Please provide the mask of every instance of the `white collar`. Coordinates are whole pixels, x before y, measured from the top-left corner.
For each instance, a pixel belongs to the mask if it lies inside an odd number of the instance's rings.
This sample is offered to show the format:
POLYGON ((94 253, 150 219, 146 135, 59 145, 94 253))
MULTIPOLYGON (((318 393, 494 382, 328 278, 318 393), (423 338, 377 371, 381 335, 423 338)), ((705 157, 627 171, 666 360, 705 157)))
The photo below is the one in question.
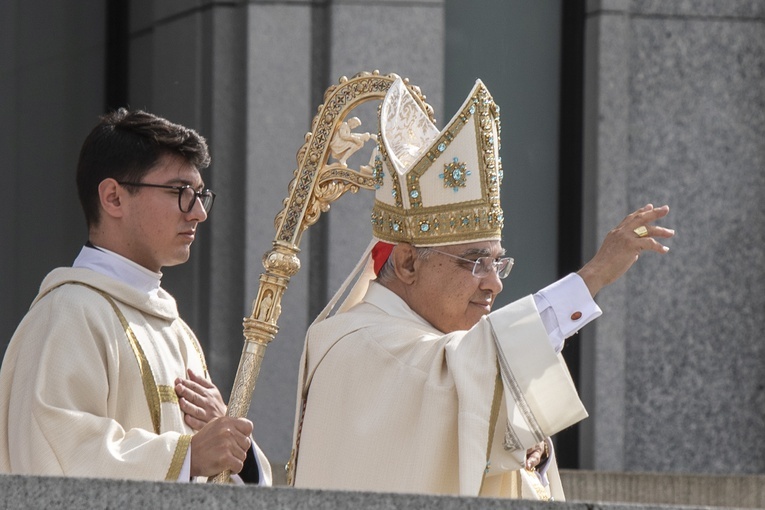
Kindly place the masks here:
POLYGON ((155 295, 160 288, 162 273, 152 271, 112 251, 98 247, 84 246, 71 267, 89 269, 104 275, 111 277, 140 291, 155 295))
POLYGON ((363 301, 379 308, 391 316, 411 320, 415 318, 424 325, 437 330, 433 325, 416 312, 397 294, 376 281, 370 281, 369 286, 365 295, 363 301))

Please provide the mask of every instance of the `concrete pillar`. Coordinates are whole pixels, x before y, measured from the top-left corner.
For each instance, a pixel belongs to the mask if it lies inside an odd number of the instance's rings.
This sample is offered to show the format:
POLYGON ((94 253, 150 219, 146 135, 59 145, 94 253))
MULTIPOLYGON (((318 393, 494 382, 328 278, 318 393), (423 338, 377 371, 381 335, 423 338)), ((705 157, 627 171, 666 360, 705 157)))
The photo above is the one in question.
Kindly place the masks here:
POLYGON ((608 228, 630 211, 650 202, 671 205, 670 217, 663 223, 678 230, 667 257, 646 252, 626 278, 597 296, 606 313, 584 336, 585 390, 591 398, 583 455, 593 469, 714 473, 761 473, 765 471, 765 363, 765 346, 759 339, 765 320, 765 223, 763 166, 765 162, 765 1, 710 2, 603 0, 588 2, 585 146, 586 188, 585 210, 586 256, 591 255, 608 228))

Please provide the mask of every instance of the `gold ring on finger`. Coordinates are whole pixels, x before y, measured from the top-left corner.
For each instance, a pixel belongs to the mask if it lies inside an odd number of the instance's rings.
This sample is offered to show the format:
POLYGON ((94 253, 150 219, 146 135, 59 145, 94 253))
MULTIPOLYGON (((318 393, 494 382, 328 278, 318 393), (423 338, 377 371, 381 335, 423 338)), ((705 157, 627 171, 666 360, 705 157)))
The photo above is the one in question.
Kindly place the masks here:
POLYGON ((633 232, 640 238, 646 237, 648 234, 648 230, 646 226, 641 226, 639 227, 634 229, 633 232))

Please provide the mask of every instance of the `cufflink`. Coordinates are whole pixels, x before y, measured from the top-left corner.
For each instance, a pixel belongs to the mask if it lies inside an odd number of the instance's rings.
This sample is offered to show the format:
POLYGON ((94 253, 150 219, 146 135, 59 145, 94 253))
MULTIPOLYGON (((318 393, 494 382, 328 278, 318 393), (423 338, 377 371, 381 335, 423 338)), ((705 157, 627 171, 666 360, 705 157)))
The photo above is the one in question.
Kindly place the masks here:
POLYGON ((570 318, 572 321, 576 321, 580 319, 582 317, 582 313, 579 311, 575 311, 570 317, 570 318))

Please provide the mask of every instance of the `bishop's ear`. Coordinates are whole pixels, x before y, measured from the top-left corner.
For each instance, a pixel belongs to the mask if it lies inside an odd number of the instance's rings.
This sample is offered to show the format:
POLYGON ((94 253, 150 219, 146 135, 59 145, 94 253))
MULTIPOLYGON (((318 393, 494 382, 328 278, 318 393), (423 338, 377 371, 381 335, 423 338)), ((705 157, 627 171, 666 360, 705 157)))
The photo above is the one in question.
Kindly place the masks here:
POLYGON ((401 282, 408 285, 414 283, 415 279, 415 262, 417 259, 417 253, 415 248, 411 245, 407 243, 398 243, 393 249, 391 256, 393 260, 396 275, 401 282))

